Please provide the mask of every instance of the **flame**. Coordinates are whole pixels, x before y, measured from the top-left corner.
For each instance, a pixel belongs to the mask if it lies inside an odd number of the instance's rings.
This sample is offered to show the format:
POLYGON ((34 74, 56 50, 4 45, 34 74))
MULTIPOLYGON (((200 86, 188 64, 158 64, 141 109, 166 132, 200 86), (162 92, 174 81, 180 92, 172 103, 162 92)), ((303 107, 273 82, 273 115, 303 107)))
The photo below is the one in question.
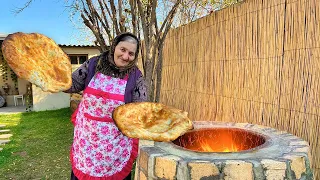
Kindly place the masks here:
POLYGON ((264 143, 265 139, 261 136, 241 129, 223 128, 215 128, 211 129, 205 129, 194 131, 187 133, 177 139, 173 143, 184 148, 191 150, 203 152, 238 152, 256 147, 264 143))
POLYGON ((213 145, 212 143, 202 142, 201 141, 200 146, 201 150, 205 152, 238 152, 239 150, 239 149, 235 143, 233 142, 229 142, 227 146, 221 147, 222 146, 213 145))

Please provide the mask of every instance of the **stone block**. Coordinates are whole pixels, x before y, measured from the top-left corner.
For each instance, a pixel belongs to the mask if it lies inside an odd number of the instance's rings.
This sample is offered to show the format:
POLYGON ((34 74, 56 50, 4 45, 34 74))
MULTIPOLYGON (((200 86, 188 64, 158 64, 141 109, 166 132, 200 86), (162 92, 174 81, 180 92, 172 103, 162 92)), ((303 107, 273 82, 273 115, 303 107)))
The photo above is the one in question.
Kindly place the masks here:
POLYGON ((156 147, 150 147, 146 146, 144 147, 140 147, 138 159, 138 164, 139 169, 144 170, 142 171, 146 172, 148 177, 154 177, 154 157, 157 156, 162 156, 166 155, 165 152, 160 149, 156 147))
POLYGON ((286 174, 286 168, 287 170, 286 163, 284 162, 267 159, 265 159, 260 162, 265 170, 265 175, 267 180, 283 180, 285 178, 286 174))
POLYGON ((190 175, 189 170, 187 164, 187 162, 182 160, 182 162, 181 160, 178 164, 177 170, 177 174, 176 172, 177 176, 176 179, 179 180, 183 180, 190 179, 190 175))
POLYGON ((301 146, 309 146, 308 142, 304 141, 291 141, 290 144, 290 146, 296 146, 294 145, 301 146))
POLYGON ((143 171, 140 170, 139 173, 139 180, 147 180, 147 176, 145 175, 143 171))
POLYGON ((191 177, 192 180, 199 180, 202 178, 209 178, 209 179, 214 177, 215 176, 219 176, 219 170, 215 164, 214 163, 206 162, 189 162, 188 165, 190 169, 190 173, 191 177))
POLYGON ((289 159, 291 160, 290 167, 291 165, 291 170, 294 172, 296 179, 300 179, 302 174, 305 173, 306 173, 305 158, 303 156, 287 155, 289 156, 285 156, 284 158, 289 159))
POLYGON ((154 146, 154 141, 146 140, 139 140, 139 144, 140 148, 142 146, 154 146))
POLYGON ((231 161, 226 161, 225 167, 223 168, 223 172, 225 175, 224 179, 227 180, 253 180, 253 168, 252 164, 244 161, 235 161, 229 160, 231 161))
POLYGON ((266 169, 269 170, 285 170, 286 168, 286 164, 285 162, 277 161, 269 159, 265 159, 261 161, 262 166, 266 169))
POLYGON ((172 180, 176 178, 177 168, 177 164, 180 159, 179 157, 170 155, 171 156, 155 157, 155 176, 158 178, 172 180))
POLYGON ((148 170, 148 161, 149 157, 147 152, 142 150, 140 150, 139 157, 139 165, 141 169, 143 169, 146 173, 148 170))
POLYGON ((292 152, 302 152, 307 154, 309 151, 309 147, 300 147, 302 148, 297 148, 292 152))

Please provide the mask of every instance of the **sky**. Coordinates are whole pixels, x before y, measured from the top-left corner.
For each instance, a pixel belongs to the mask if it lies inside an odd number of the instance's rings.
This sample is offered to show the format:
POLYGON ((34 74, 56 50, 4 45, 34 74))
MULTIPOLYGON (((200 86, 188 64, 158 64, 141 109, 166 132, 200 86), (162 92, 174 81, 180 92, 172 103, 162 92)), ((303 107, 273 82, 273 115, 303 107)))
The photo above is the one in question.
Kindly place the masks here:
POLYGON ((16 32, 33 33, 33 32, 42 34, 53 39, 57 44, 67 44, 71 45, 84 44, 90 44, 90 42, 81 37, 83 33, 71 22, 70 17, 70 11, 66 6, 64 0, 33 0, 29 7, 25 9, 20 14, 15 14, 15 11, 19 8, 23 7, 28 0, 1 0, 1 6, 0 15, 1 19, 0 24, 0 34, 10 34, 16 32))

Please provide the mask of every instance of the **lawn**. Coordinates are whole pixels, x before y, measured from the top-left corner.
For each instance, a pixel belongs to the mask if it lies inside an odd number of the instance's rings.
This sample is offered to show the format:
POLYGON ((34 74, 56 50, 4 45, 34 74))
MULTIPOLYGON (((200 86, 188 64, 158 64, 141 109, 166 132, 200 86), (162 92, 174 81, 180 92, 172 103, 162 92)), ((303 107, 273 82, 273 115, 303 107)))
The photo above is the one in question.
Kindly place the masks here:
POLYGON ((4 180, 12 179, 16 180, 41 179, 60 179, 58 180, 70 179, 70 172, 71 168, 69 158, 69 152, 72 141, 73 133, 73 127, 70 121, 71 111, 67 108, 63 109, 51 111, 35 112, 24 113, 9 115, 0 115, 0 124, 6 124, 5 129, 10 129, 13 135, 11 138, 11 142, 5 145, 3 150, 0 153, 0 179, 4 180))

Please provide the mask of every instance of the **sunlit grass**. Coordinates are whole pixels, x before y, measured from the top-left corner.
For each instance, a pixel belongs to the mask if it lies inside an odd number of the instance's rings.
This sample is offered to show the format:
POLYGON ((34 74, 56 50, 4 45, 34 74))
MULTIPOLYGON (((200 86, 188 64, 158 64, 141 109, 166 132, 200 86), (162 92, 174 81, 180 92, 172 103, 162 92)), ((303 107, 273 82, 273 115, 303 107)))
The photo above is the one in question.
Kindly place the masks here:
POLYGON ((10 129, 13 135, 11 138, 11 142, 2 147, 3 149, 0 153, 0 179, 48 179, 69 179, 71 167, 69 159, 69 152, 72 141, 73 133, 73 127, 70 121, 70 117, 71 113, 69 108, 53 111, 35 112, 25 113, 10 115, 0 115, 0 124, 4 124, 6 125, 5 129, 10 129))

